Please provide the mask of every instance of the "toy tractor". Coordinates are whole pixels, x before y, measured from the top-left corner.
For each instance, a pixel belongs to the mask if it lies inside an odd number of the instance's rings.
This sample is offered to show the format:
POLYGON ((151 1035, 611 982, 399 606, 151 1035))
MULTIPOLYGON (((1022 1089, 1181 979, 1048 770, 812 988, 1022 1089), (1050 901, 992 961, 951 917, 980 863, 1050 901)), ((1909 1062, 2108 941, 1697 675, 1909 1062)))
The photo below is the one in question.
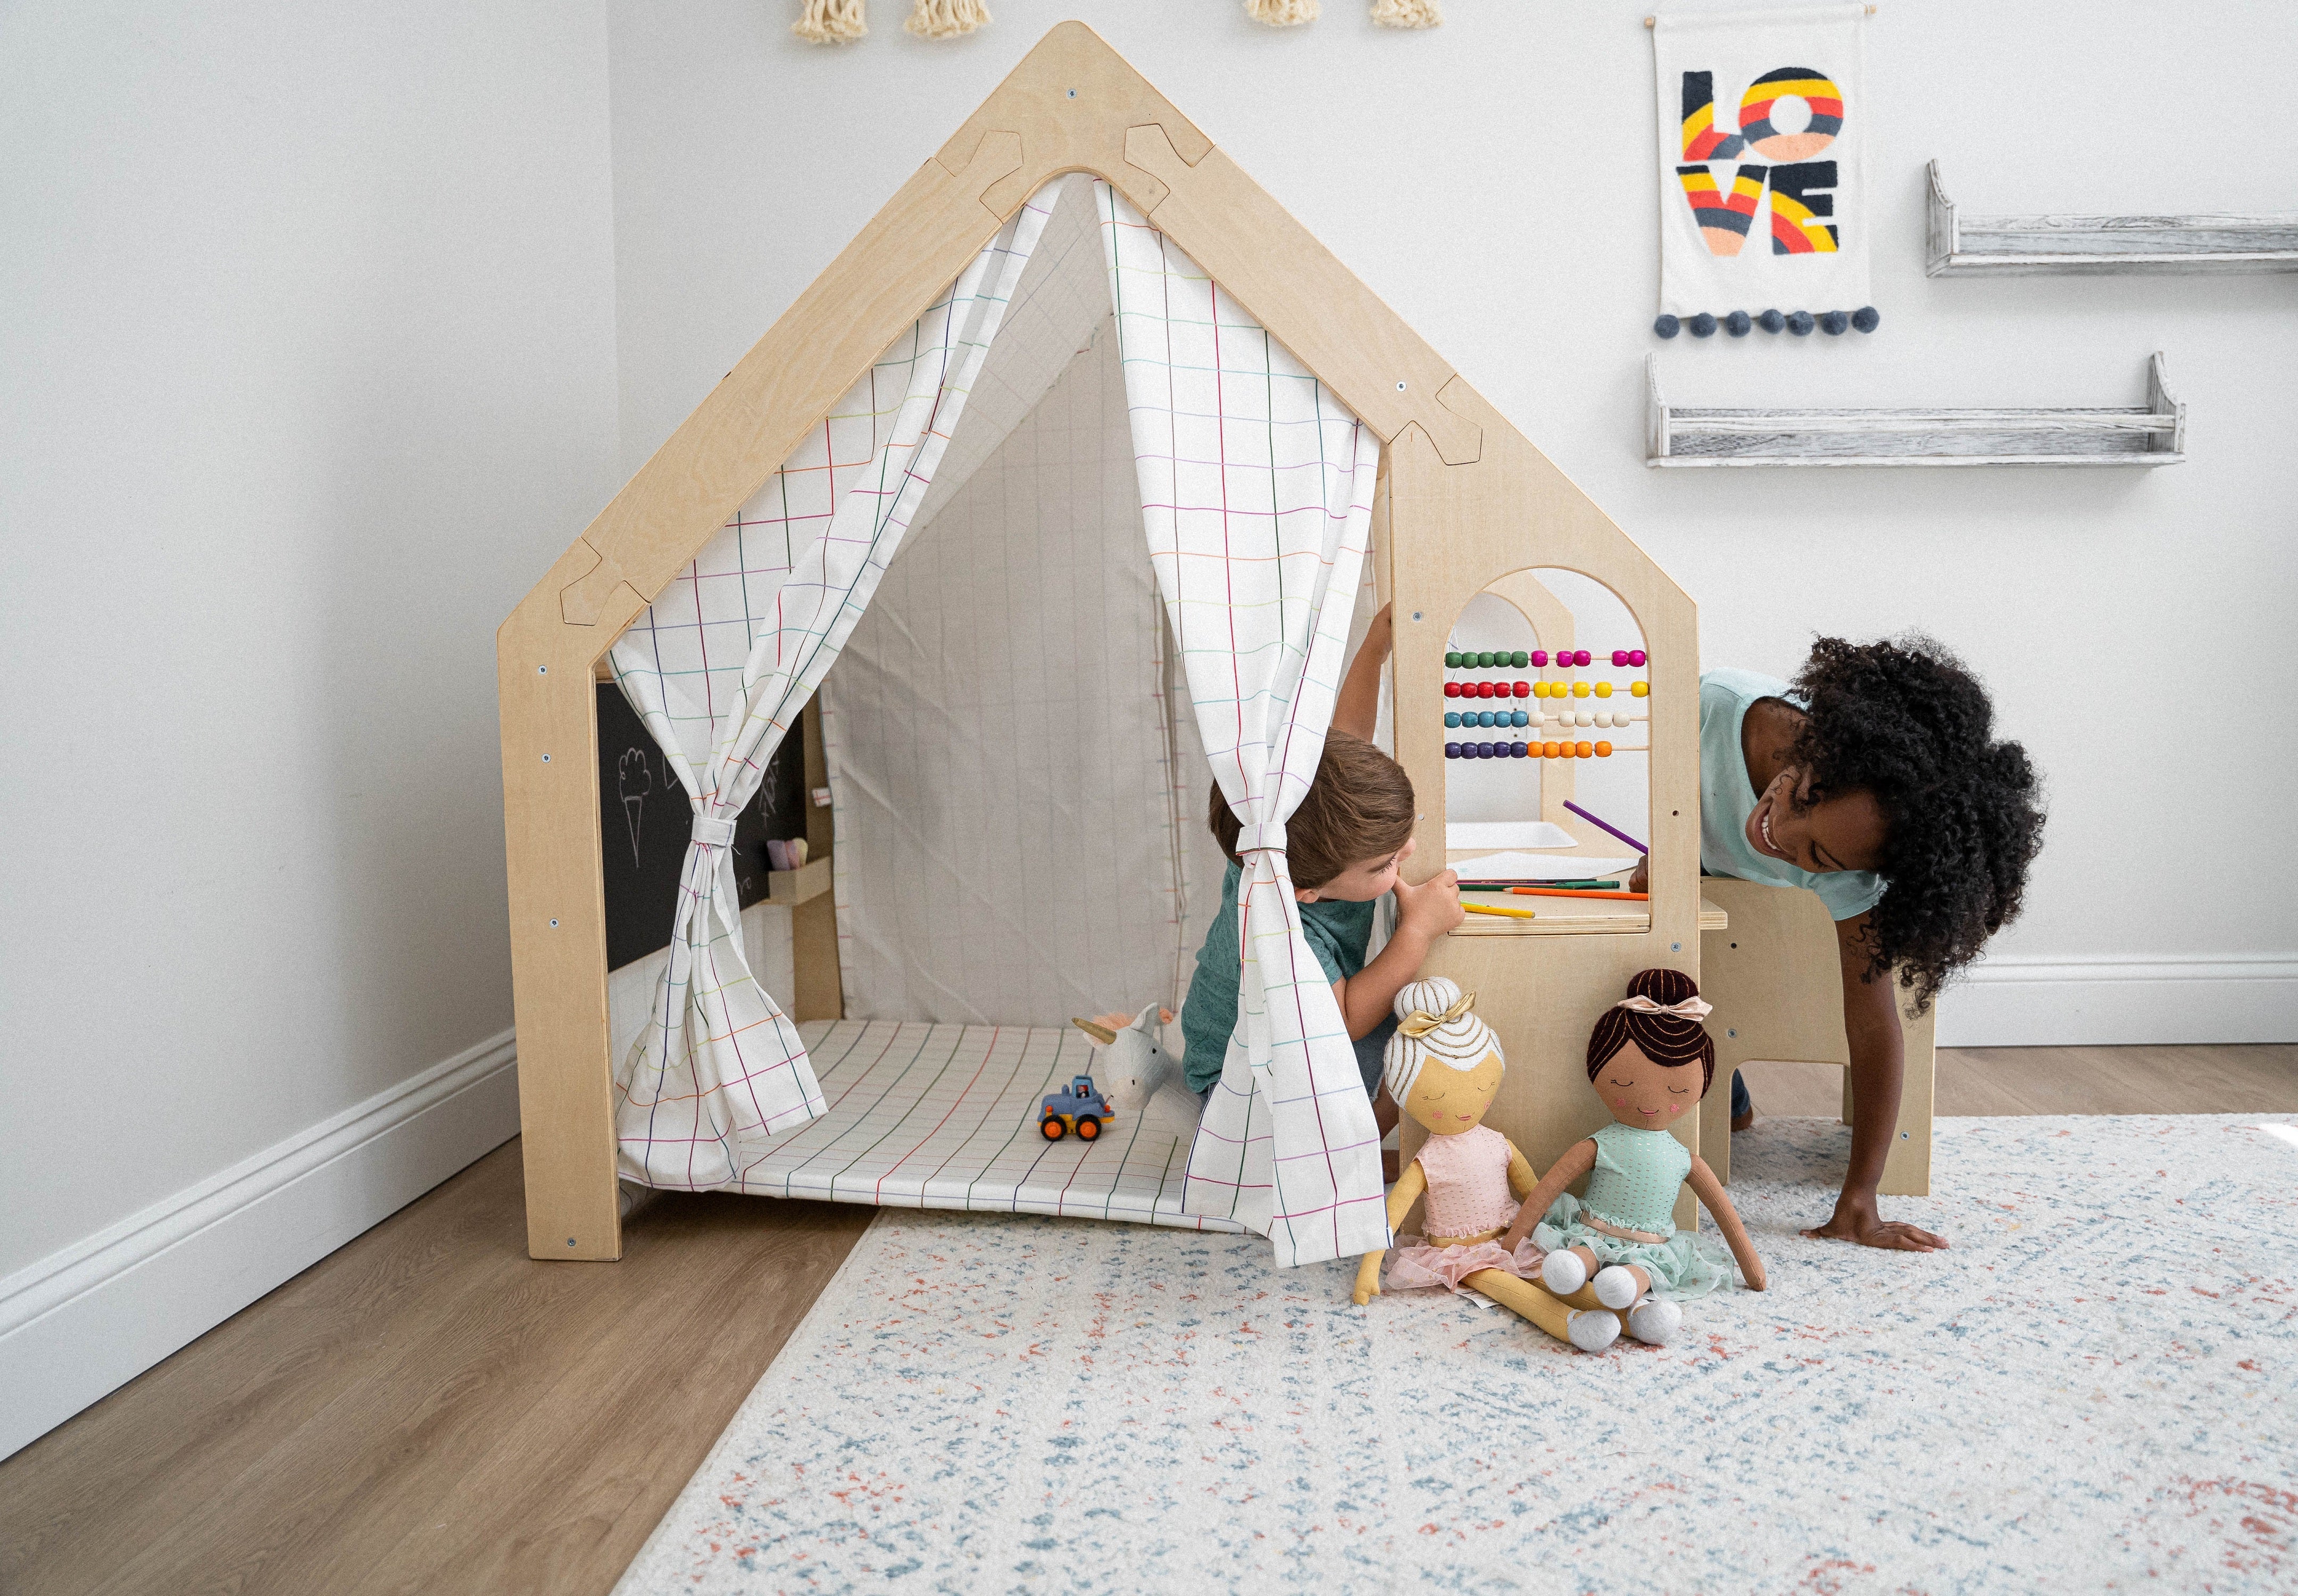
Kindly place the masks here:
POLYGON ((1045 1140, 1056 1142, 1073 1131, 1083 1141, 1097 1140, 1104 1123, 1114 1117, 1114 1110, 1087 1073, 1075 1076, 1068 1088, 1046 1096, 1043 1100, 1038 1125, 1045 1140))

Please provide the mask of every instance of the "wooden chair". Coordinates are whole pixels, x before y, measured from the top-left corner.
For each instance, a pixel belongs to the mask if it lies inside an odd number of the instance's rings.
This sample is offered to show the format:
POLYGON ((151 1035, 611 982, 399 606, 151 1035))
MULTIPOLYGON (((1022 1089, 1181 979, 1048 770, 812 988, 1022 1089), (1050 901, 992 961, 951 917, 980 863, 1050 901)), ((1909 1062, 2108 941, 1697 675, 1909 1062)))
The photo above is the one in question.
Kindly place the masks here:
MULTIPOLYGON (((1702 931, 1701 994, 1716 1010, 1707 1022, 1716 1045, 1716 1077, 1701 1106, 1700 1152, 1722 1181, 1731 1181, 1730 1075, 1739 1065, 1755 1060, 1848 1064, 1837 938, 1826 906, 1811 891, 1724 878, 1704 878, 1702 895, 1729 914, 1728 929, 1702 931)), ((1920 1018, 1900 1007, 1905 1061, 1898 1121, 1879 1190, 1886 1195, 1925 1195, 1930 1192, 1937 1002, 1920 1018)), ((1851 1119, 1851 1090, 1847 1069, 1840 1112, 1846 1123, 1851 1119)))

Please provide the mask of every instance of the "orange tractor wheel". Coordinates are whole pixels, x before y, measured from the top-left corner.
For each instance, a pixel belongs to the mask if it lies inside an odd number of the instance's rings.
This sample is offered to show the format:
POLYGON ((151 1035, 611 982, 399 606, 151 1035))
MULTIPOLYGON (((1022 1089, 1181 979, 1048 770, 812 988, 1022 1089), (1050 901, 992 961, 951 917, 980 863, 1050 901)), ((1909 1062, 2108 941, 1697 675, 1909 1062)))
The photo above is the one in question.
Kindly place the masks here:
POLYGON ((1062 1121, 1057 1116, 1049 1115, 1041 1121, 1040 1129, 1043 1136, 1047 1141, 1058 1141, 1065 1135, 1066 1128, 1062 1121))
POLYGON ((1088 1141, 1096 1140, 1102 1130, 1102 1121, 1097 1118, 1087 1115, 1079 1118, 1076 1126, 1076 1131, 1080 1139, 1088 1141))

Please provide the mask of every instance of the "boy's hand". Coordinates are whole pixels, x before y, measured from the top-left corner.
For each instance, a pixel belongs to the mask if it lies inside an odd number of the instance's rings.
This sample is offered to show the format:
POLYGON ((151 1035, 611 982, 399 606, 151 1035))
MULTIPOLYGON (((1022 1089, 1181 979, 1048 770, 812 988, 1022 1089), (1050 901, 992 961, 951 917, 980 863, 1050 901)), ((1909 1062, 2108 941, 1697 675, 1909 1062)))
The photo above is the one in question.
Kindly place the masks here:
POLYGON ((1628 880, 1627 890, 1637 892, 1649 892, 1649 873, 1648 858, 1640 858, 1628 880))
POLYGON ((1399 879, 1394 888, 1399 903, 1399 932, 1411 931, 1431 941, 1450 932, 1465 921, 1466 914, 1460 904, 1458 873, 1450 868, 1416 887, 1399 879))
POLYGON ((1384 605, 1368 624, 1368 631, 1360 652, 1385 661, 1393 652, 1393 627, 1392 611, 1393 606, 1384 605))

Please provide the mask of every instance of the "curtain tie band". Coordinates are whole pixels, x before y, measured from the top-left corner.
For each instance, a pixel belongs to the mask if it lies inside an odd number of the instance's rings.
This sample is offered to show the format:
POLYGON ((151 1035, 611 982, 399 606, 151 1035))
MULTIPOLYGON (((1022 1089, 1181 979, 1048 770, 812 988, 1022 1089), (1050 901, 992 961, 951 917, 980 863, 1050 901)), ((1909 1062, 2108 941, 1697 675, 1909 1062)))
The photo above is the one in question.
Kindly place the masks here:
POLYGON ((1712 1005, 1696 996, 1672 1005, 1662 1005, 1649 996, 1638 995, 1619 1001, 1615 1006, 1642 1013, 1666 1015, 1697 1022, 1704 1020, 1713 1012, 1712 1005))
POLYGON ((692 820, 690 839, 695 844, 714 848, 726 848, 732 845, 735 837, 736 824, 733 819, 697 815, 692 820))
POLYGON ((1473 1008, 1476 996, 1474 991, 1466 992, 1440 1014, 1433 1014, 1424 1010, 1416 1010, 1398 1024, 1398 1034, 1417 1038, 1468 1014, 1473 1008))
POLYGON ((1255 825, 1245 825, 1241 828, 1236 851, 1241 856, 1253 851, 1283 850, 1286 846, 1286 834, 1284 823, 1279 821, 1269 821, 1255 825))

